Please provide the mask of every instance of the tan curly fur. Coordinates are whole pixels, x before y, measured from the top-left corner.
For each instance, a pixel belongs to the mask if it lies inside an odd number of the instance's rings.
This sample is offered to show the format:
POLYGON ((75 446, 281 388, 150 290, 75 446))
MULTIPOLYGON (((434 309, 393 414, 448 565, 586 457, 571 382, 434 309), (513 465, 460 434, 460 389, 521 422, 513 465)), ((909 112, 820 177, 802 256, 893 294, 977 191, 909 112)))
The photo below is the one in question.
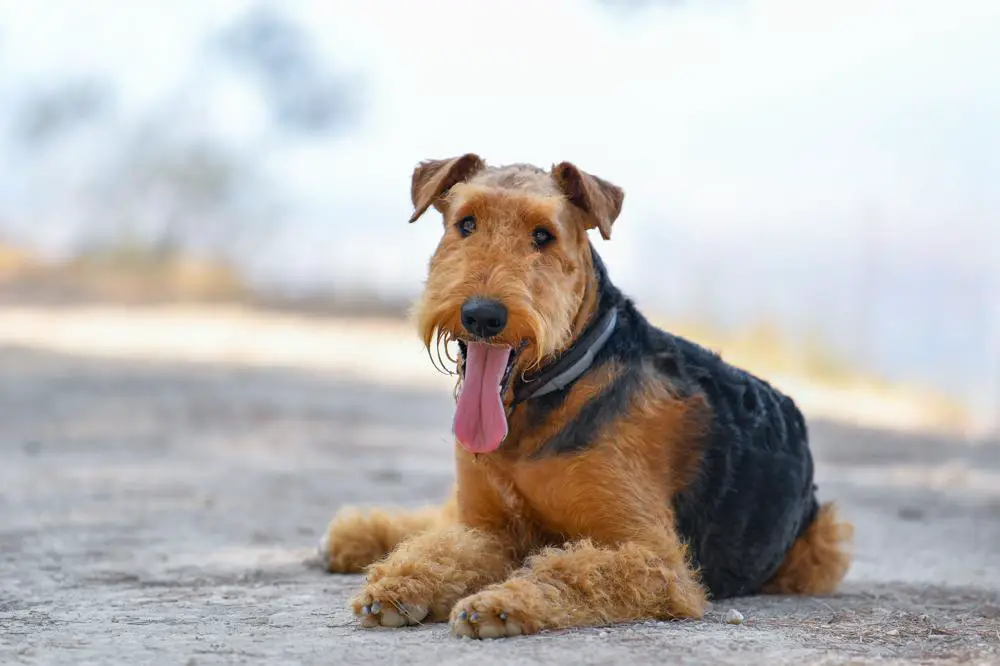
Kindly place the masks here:
POLYGON ((524 633, 534 633, 540 630, 610 624, 652 618, 670 619, 684 617, 701 617, 705 604, 704 594, 685 569, 650 547, 628 542, 616 547, 599 547, 586 539, 562 548, 548 548, 528 559, 526 565, 507 579, 461 601, 452 611, 451 618, 454 624, 462 612, 479 612, 483 618, 494 618, 507 611, 507 622, 516 622, 524 633))
POLYGON ((369 565, 382 558, 408 537, 435 527, 453 523, 455 519, 455 507, 453 501, 441 507, 428 507, 417 510, 399 510, 393 511, 377 509, 365 512, 352 507, 345 507, 336 514, 328 527, 325 542, 329 545, 324 555, 326 569, 334 573, 360 573, 369 565))

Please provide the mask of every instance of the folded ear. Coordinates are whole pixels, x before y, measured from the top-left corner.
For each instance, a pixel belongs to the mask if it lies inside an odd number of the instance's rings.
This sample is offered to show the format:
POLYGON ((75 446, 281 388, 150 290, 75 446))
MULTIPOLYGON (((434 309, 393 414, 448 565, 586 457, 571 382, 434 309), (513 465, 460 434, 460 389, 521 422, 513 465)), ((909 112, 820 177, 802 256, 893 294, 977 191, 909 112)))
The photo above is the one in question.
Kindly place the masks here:
POLYGON ((586 214, 587 224, 586 229, 598 228, 604 240, 610 239, 612 225, 619 215, 623 204, 624 191, 616 185, 578 169, 575 165, 569 162, 563 162, 552 167, 551 173, 557 184, 569 202, 576 206, 586 214))
POLYGON ((411 194, 414 211, 409 221, 414 222, 433 204, 439 211, 444 212, 441 206, 442 199, 452 186, 469 178, 485 166, 484 162, 477 154, 469 153, 459 157, 437 160, 425 160, 416 167, 412 175, 411 194))

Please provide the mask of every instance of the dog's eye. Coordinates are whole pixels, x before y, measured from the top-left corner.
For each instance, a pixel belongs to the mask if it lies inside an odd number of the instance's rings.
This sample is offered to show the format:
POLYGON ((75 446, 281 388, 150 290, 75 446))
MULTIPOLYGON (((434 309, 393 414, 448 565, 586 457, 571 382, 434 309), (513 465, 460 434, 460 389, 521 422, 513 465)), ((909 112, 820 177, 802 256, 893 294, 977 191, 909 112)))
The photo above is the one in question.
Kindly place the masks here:
POLYGON ((476 229, 476 219, 472 216, 466 216, 458 221, 457 226, 462 237, 466 237, 476 229))
POLYGON ((544 228, 536 228, 532 234, 532 239, 536 247, 540 248, 554 240, 554 236, 544 228))

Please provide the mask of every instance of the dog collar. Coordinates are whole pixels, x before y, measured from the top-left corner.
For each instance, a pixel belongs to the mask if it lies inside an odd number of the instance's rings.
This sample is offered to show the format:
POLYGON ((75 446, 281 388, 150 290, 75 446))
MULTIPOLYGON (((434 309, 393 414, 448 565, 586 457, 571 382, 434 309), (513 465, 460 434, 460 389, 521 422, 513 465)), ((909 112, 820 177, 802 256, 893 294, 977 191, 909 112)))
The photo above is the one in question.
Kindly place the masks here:
POLYGON ((564 389, 584 374, 592 365, 596 356, 608 341, 615 329, 617 322, 617 308, 613 307, 597 322, 588 328, 572 346, 568 348, 562 356, 536 376, 522 380, 515 388, 512 407, 522 402, 564 389))

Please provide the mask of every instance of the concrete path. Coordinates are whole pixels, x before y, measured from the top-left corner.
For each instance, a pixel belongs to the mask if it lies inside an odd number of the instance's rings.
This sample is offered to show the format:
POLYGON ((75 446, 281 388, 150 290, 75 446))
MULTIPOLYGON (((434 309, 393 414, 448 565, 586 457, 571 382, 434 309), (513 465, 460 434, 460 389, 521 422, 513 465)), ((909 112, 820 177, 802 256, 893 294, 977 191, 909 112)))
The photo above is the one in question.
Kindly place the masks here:
POLYGON ((0 348, 0 664, 433 664, 718 664, 891 663, 1000 664, 1000 445, 896 436, 813 423, 821 496, 838 500, 857 525, 858 556, 842 594, 828 599, 749 598, 716 606, 703 622, 651 623, 482 643, 452 639, 442 624, 401 631, 366 631, 356 628, 345 604, 359 578, 328 576, 307 564, 322 529, 336 508, 346 503, 415 504, 440 499, 450 483, 449 396, 440 390, 405 390, 348 381, 334 374, 233 366, 88 359, 0 348), (720 619, 731 606, 745 614, 744 626, 725 625, 720 619))

